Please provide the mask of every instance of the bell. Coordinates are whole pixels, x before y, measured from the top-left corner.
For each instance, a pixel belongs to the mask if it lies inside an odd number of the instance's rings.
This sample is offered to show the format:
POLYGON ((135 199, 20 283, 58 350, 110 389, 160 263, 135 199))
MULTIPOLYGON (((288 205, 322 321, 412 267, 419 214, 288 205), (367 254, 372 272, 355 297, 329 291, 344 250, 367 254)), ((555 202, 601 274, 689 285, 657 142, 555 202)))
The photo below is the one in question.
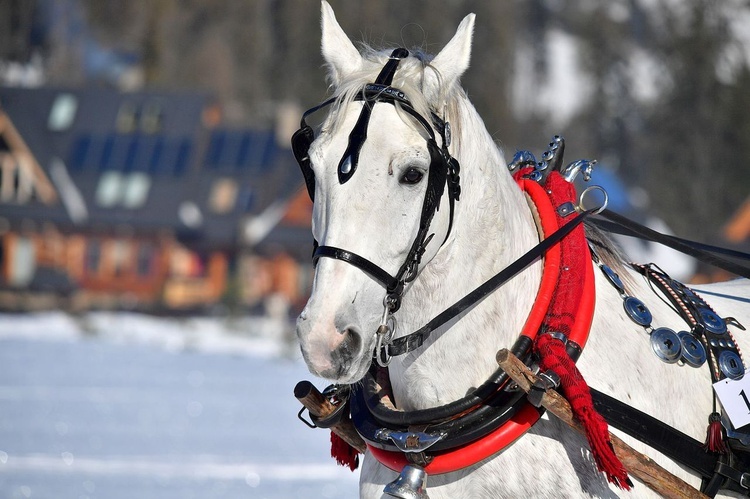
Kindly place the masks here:
POLYGON ((398 478, 384 487, 384 493, 393 497, 404 499, 430 499, 425 490, 427 474, 422 467, 412 465, 406 465, 402 470, 398 478))

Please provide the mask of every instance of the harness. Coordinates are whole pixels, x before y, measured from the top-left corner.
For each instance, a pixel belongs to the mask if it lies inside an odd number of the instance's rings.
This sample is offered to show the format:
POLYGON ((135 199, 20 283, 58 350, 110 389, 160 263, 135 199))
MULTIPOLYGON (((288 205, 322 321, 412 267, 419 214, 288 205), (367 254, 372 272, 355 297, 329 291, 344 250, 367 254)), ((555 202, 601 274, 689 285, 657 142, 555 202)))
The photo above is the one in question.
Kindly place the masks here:
MULTIPOLYGON (((632 268, 645 277, 689 327, 689 331, 675 332, 668 328, 651 326, 652 315, 644 303, 626 294, 624 285, 615 272, 601 261, 596 252, 592 249, 593 260, 622 297, 624 309, 633 322, 642 326, 649 335, 652 348, 658 358, 669 364, 680 361, 696 369, 709 362, 712 383, 724 378, 741 379, 745 373, 744 362, 727 324, 746 329, 736 319, 720 317, 698 293, 682 283, 673 279, 653 264, 631 264, 632 268)), ((722 419, 714 404, 714 411, 709 417, 709 428, 706 442, 700 442, 642 412, 598 391, 592 389, 594 404, 611 425, 654 448, 697 473, 703 478, 701 492, 713 498, 722 488, 750 496, 750 435, 736 432, 727 418, 723 424, 728 429, 726 443, 722 433, 722 419)))
MULTIPOLYGON (((461 399, 439 407, 413 411, 398 411, 389 399, 388 375, 382 367, 377 367, 352 391, 351 412, 355 426, 368 445, 368 449, 380 462, 398 472, 408 464, 418 465, 429 474, 448 473, 476 463, 500 451, 516 440, 536 422, 543 412, 538 405, 528 401, 525 393, 507 381, 509 376, 500 368, 479 387, 461 399)), ((563 327, 559 319, 550 315, 565 260, 562 253, 570 249, 571 234, 586 215, 580 215, 578 221, 559 225, 550 197, 541 185, 519 174, 518 182, 539 214, 543 241, 497 275, 439 315, 418 331, 395 340, 388 349, 389 355, 401 355, 419 347, 432 332, 479 301, 526 267, 541 255, 545 254, 543 280, 535 304, 523 329, 511 350, 529 364, 536 363, 535 344, 541 334, 567 346, 567 355, 577 358, 586 342, 593 313, 594 298, 593 273, 590 267, 576 277, 579 294, 574 307, 566 306, 565 312, 575 315, 572 328, 563 327)))
MULTIPOLYGON (((613 482, 627 489, 631 485, 618 459, 595 442, 607 428, 599 413, 611 424, 704 476, 703 492, 712 495, 724 488, 748 494, 750 482, 750 449, 731 437, 727 454, 703 453, 704 445, 643 413, 593 389, 589 389, 573 365, 585 345, 593 315, 594 299, 592 259, 622 296, 626 313, 648 331, 655 353, 666 362, 683 361, 698 368, 708 358, 714 376, 742 377, 745 368, 736 345, 721 338, 731 318, 721 319, 697 294, 652 266, 634 266, 665 294, 676 298, 673 304, 692 327, 685 334, 651 328, 650 314, 641 301, 627 295, 618 276, 601 261, 593 247, 590 255, 581 223, 595 212, 626 231, 647 232, 605 210, 606 204, 593 210, 583 209, 584 190, 577 204, 571 183, 579 172, 588 177, 594 163, 583 160, 561 167, 565 141, 556 136, 540 163, 527 151, 518 152, 509 166, 537 216, 541 242, 506 268, 411 334, 393 339, 392 314, 398 310, 407 283, 416 278, 427 244, 433 239, 429 227, 447 186, 450 205, 449 235, 453 225, 454 203, 460 199, 459 163, 449 154, 450 125, 433 112, 428 121, 417 111, 403 92, 390 86, 400 61, 409 55, 406 49, 395 49, 374 82, 366 85, 354 99, 364 104, 337 168, 339 184, 347 183, 356 172, 374 104, 389 103, 408 113, 425 129, 431 161, 418 230, 406 258, 394 276, 376 264, 346 249, 315 244, 313 262, 322 257, 340 259, 367 273, 385 288, 384 308, 373 365, 361 383, 351 386, 332 385, 325 394, 338 405, 334 414, 325 418, 311 417, 314 426, 330 427, 349 415, 372 455, 387 467, 403 473, 397 482, 414 473, 442 474, 470 466, 502 450, 526 432, 543 414, 538 402, 543 391, 560 385, 559 371, 572 372, 563 378, 561 389, 569 400, 582 399, 575 415, 584 423, 598 468, 613 482), (460 316, 540 257, 544 257, 543 278, 535 305, 511 352, 541 373, 545 383, 529 396, 512 385, 503 369, 496 370, 482 385, 461 399, 439 407, 413 411, 397 411, 391 399, 387 368, 391 358, 419 349, 433 332, 460 316), (577 272, 566 272, 575 261, 577 272), (436 132, 441 137, 442 147, 437 145, 436 132)), ((300 129, 292 136, 292 149, 302 171, 310 198, 314 200, 316 182, 308 151, 315 133, 305 120, 311 114, 337 101, 334 97, 303 113, 300 129)), ((671 246, 689 246, 689 254, 705 255, 720 267, 727 268, 716 248, 705 245, 698 248, 686 241, 659 234, 649 236, 671 246)), ((747 269, 732 263, 731 271, 743 275, 750 274, 747 269)))

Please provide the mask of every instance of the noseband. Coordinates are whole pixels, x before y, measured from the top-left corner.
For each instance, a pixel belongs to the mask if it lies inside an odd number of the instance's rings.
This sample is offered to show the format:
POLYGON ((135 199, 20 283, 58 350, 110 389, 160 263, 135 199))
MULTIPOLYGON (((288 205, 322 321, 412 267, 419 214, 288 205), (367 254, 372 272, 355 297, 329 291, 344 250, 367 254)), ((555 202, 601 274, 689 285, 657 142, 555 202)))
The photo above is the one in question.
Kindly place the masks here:
MULTIPOLYGON (((338 259, 355 266, 383 285, 387 292, 385 302, 387 316, 398 310, 406 283, 416 278, 420 262, 428 244, 434 235, 429 233, 431 222, 439 206, 447 184, 448 188, 450 211, 448 231, 444 243, 450 233, 453 223, 454 205, 460 195, 459 163, 448 151, 450 140, 450 125, 432 112, 430 122, 417 111, 403 92, 391 86, 391 82, 401 60, 409 56, 409 52, 402 47, 393 51, 374 83, 366 84, 354 99, 358 101, 363 101, 364 105, 357 121, 349 136, 348 144, 337 167, 339 184, 347 183, 357 170, 361 148, 366 140, 368 127, 373 107, 377 103, 388 103, 408 113, 424 128, 429 137, 426 141, 431 160, 428 175, 427 186, 420 217, 419 229, 405 260, 394 276, 369 260, 345 249, 329 246, 319 246, 316 240, 313 255, 314 264, 322 257, 338 259), (441 136, 442 147, 437 145, 435 130, 441 136)), ((303 114, 300 128, 292 137, 292 149, 301 169, 309 196, 314 202, 315 188, 315 177, 309 154, 309 148, 315 138, 313 128, 306 123, 307 116, 335 102, 337 98, 332 98, 310 109, 303 114)))

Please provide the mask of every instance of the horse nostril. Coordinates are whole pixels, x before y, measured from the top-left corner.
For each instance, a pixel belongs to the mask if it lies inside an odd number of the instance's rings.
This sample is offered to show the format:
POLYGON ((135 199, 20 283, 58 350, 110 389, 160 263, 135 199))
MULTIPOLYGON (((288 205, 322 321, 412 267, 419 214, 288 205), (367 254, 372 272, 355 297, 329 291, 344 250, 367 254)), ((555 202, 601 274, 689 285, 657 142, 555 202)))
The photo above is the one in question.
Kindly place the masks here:
POLYGON ((362 345, 362 336, 355 328, 347 328, 341 333, 343 337, 339 344, 332 353, 332 357, 340 362, 348 362, 359 353, 362 345))

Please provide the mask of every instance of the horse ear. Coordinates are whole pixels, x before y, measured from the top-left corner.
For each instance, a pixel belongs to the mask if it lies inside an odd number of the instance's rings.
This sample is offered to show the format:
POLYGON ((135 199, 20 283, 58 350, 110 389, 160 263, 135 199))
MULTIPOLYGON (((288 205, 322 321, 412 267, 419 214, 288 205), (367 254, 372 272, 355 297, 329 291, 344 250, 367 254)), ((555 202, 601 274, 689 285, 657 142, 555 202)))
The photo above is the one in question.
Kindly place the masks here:
POLYGON ((322 33, 321 46, 323 56, 329 68, 329 76, 334 85, 338 85, 346 75, 360 69, 362 62, 362 58, 358 51, 339 25, 332 8, 326 0, 321 1, 321 25, 322 33))
POLYGON ((449 88, 457 82, 469 66, 475 15, 473 13, 466 16, 459 25, 455 34, 442 51, 434 57, 430 64, 433 71, 425 71, 425 93, 429 93, 434 99, 438 99, 441 94, 446 92, 449 88))

